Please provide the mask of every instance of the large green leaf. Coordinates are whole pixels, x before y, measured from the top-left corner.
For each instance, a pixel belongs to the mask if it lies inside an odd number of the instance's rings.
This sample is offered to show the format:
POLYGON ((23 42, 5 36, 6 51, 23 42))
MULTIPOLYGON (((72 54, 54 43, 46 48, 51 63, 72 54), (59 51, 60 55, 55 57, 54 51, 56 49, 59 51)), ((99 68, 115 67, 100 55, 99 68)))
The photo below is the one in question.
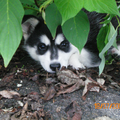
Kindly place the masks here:
POLYGON ((100 75, 103 71, 105 64, 105 59, 104 55, 107 50, 113 45, 115 40, 116 40, 117 32, 117 28, 115 31, 115 29, 111 23, 110 24, 110 32, 108 36, 108 42, 100 53, 99 56, 101 58, 101 62, 99 66, 99 73, 100 75))
POLYGON ((84 4, 84 8, 91 12, 94 11, 101 13, 107 13, 111 14, 120 15, 118 9, 117 8, 116 1, 114 0, 85 0, 84 4))
POLYGON ((107 26, 103 26, 100 30, 98 35, 97 36, 97 45, 99 52, 101 52, 105 46, 108 41, 108 36, 110 31, 108 30, 110 29, 109 25, 105 25, 107 26))
POLYGON ((22 37, 22 33, 21 24, 22 18, 24 14, 24 11, 22 6, 19 0, 0 0, 0 52, 4 60, 4 63, 5 67, 6 67, 14 54, 20 43, 22 37))
POLYGON ((73 17, 77 15, 77 13, 81 10, 83 6, 84 0, 54 0, 55 3, 62 16, 62 26, 64 22, 73 17))
POLYGON ((46 8, 45 14, 46 12, 46 18, 45 16, 46 23, 48 27, 51 32, 52 36, 55 37, 57 27, 59 26, 57 25, 61 25, 62 19, 61 15, 58 10, 55 4, 54 3, 50 5, 46 8))
POLYGON ((86 14, 82 11, 81 11, 73 18, 72 18, 65 22, 62 28, 63 30, 63 32, 67 39, 81 51, 81 50, 84 46, 87 40, 88 35, 90 27, 89 24, 88 18, 86 14))

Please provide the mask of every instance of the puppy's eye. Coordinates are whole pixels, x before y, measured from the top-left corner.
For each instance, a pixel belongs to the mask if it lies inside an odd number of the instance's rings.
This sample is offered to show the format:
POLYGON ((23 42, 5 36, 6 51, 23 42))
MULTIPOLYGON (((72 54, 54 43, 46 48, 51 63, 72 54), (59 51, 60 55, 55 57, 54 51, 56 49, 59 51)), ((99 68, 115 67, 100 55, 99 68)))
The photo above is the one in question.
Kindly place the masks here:
POLYGON ((69 46, 69 42, 66 40, 65 40, 60 44, 60 48, 63 49, 70 47, 69 46))
POLYGON ((47 47, 44 43, 40 43, 38 46, 38 49, 44 51, 48 48, 47 47))
POLYGON ((65 52, 69 52, 70 48, 70 44, 68 40, 64 40, 64 42, 63 40, 59 46, 58 44, 58 48, 65 52))

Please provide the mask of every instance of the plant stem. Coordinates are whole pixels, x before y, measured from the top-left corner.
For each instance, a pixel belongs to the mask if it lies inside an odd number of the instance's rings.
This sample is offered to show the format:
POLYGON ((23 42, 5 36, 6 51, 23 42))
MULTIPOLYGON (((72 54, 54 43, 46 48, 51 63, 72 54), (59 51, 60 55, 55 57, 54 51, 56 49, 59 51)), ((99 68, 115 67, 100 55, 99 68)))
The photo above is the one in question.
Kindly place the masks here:
POLYGON ((30 7, 26 7, 25 5, 24 9, 29 9, 34 10, 39 12, 39 9, 37 9, 30 7))

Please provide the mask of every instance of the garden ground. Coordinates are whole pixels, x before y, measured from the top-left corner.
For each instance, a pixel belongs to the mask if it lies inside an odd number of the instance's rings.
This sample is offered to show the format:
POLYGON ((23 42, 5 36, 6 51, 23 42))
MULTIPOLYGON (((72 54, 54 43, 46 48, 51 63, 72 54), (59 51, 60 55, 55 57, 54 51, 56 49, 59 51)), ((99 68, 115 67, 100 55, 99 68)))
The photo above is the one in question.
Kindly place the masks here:
MULTIPOLYGON (((56 74, 50 74, 44 71, 41 66, 32 60, 26 52, 19 48, 7 68, 4 68, 2 57, 0 57, 0 120, 28 120, 26 119, 33 120, 92 120, 98 117, 106 116, 114 120, 120 120, 120 65, 120 61, 114 60, 112 64, 106 66, 103 73, 99 77, 98 72, 98 68, 95 68, 83 70, 79 70, 77 71, 70 68, 68 69, 63 68, 61 73, 59 70, 56 74), (105 82, 103 86, 102 83, 96 82, 98 79, 105 82), (91 91, 93 87, 95 92, 91 91)), ((95 119, 98 120, 100 119, 95 119)))

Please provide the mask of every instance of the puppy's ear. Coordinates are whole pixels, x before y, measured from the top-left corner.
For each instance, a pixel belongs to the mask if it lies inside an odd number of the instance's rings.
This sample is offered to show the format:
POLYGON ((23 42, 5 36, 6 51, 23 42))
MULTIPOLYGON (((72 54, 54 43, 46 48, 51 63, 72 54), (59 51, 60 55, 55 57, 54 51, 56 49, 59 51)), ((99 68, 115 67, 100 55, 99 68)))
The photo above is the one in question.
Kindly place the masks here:
POLYGON ((22 23, 22 28, 24 39, 27 40, 30 35, 34 30, 36 26, 39 22, 39 20, 33 17, 26 20, 26 21, 22 23))

